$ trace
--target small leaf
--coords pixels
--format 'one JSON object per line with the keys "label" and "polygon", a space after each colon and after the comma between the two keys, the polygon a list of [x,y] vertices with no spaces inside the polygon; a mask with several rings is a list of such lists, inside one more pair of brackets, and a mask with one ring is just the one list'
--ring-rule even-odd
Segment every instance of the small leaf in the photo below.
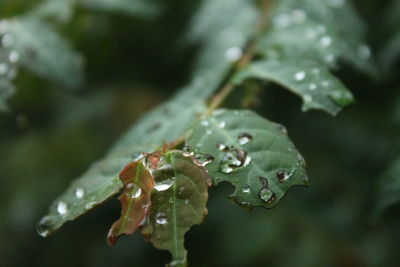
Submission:
{"label": "small leaf", "polygon": [[120,173],[119,177],[123,184],[123,191],[119,198],[122,207],[121,218],[113,224],[108,234],[108,244],[113,245],[121,234],[133,234],[139,226],[143,223],[146,218],[151,207],[151,199],[150,201],[151,191],[154,187],[154,180],[152,175],[142,162],[144,160],[138,160],[127,165]]}
{"label": "small leaf", "polygon": [[287,136],[286,129],[282,126],[267,120],[250,111],[217,110],[209,117],[203,119],[194,126],[192,134],[187,140],[187,144],[194,149],[198,158],[204,158],[204,154],[209,160],[204,161],[215,186],[222,181],[228,181],[235,187],[235,191],[230,197],[239,205],[250,209],[255,206],[272,207],[280,200],[288,189],[294,185],[307,185],[307,179],[304,160]]}
{"label": "small leaf", "polygon": [[172,151],[166,153],[159,163],[157,168],[153,173],[156,184],[151,196],[152,205],[151,212],[147,221],[141,230],[145,237],[149,241],[157,248],[170,251],[172,255],[172,261],[169,266],[186,266],[186,251],[184,247],[184,235],[193,225],[202,223],[204,217],[207,213],[206,204],[208,196],[208,179],[207,170],[202,166],[191,156],[185,156],[181,151]]}
{"label": "small leaf", "polygon": [[302,61],[288,61],[282,62],[271,60],[267,61],[260,61],[252,63],[246,68],[238,72],[233,81],[238,84],[249,78],[255,78],[274,82],[288,89],[299,96],[303,99],[303,112],[312,109],[321,109],[335,115],[339,112],[341,108],[353,102],[353,96],[340,81],[331,74],[326,68],[312,62]]}

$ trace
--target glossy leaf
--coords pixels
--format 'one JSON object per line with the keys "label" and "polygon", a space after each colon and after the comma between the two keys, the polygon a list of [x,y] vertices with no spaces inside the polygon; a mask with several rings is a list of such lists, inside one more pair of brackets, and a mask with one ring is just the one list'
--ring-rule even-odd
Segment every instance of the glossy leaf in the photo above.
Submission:
{"label": "glossy leaf", "polygon": [[151,191],[154,187],[154,180],[152,175],[143,163],[143,160],[138,160],[129,164],[123,169],[119,175],[119,177],[123,184],[123,191],[119,198],[122,207],[120,219],[113,224],[108,234],[108,244],[113,245],[121,234],[133,234],[139,226],[144,222],[151,208],[151,199],[150,201]]}
{"label": "glossy leaf", "polygon": [[207,213],[206,205],[208,197],[208,177],[206,169],[190,155],[185,155],[180,151],[172,151],[166,153],[163,159],[159,162],[158,167],[153,173],[156,184],[151,197],[152,205],[151,212],[147,221],[143,226],[142,231],[146,239],[150,242],[157,248],[170,251],[172,255],[172,261],[169,266],[186,266],[186,253],[184,246],[184,238],[185,234],[193,225],[202,223],[204,218]]}
{"label": "glossy leaf", "polygon": [[303,158],[296,149],[288,137],[283,126],[269,121],[250,111],[228,110],[216,110],[211,116],[203,119],[194,126],[191,134],[187,139],[187,144],[194,149],[199,159],[206,159],[205,163],[210,162],[206,166],[215,185],[223,181],[230,183],[236,188],[231,197],[235,202],[242,206],[250,209],[255,206],[272,207],[280,200],[288,189],[294,185],[307,185],[307,179]]}
{"label": "glossy leaf", "polygon": [[47,24],[38,20],[29,17],[27,18],[17,18],[1,21],[0,32],[3,42],[6,38],[6,45],[2,45],[9,53],[14,52],[19,53],[13,60],[34,73],[46,79],[55,81],[72,88],[78,87],[82,82],[83,66],[81,56],[74,52],[71,48],[64,39],[63,39]]}
{"label": "glossy leaf", "polygon": [[343,107],[353,102],[353,96],[340,81],[336,78],[325,68],[313,62],[301,61],[286,61],[284,62],[269,60],[267,61],[260,61],[253,63],[248,67],[238,73],[234,79],[235,83],[240,84],[246,79],[252,78],[270,81],[278,84],[286,88],[292,92],[300,96],[303,100],[303,112],[312,109],[320,109],[328,112],[335,116]]}

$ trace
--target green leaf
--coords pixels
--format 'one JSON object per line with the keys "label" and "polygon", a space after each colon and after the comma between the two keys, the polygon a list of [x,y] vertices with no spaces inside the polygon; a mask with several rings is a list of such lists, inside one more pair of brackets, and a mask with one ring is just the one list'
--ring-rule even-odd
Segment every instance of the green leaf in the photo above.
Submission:
{"label": "green leaf", "polygon": [[122,207],[121,214],[121,218],[113,224],[108,234],[108,242],[111,246],[114,244],[119,236],[123,234],[133,234],[139,226],[146,218],[151,208],[151,201],[150,199],[151,191],[154,187],[154,180],[152,175],[142,162],[143,160],[139,161],[135,161],[127,165],[120,173],[119,177],[123,184],[124,189],[119,198]]}
{"label": "green leaf", "polygon": [[69,21],[73,15],[74,8],[75,4],[75,0],[46,0],[38,5],[38,6],[28,13],[27,15],[33,18],[50,19],[54,20],[58,22],[65,23]]}
{"label": "green leaf", "polygon": [[55,81],[72,88],[78,87],[82,82],[82,77],[83,69],[82,58],[67,45],[67,42],[60,37],[48,24],[32,18],[29,17],[25,18],[16,18],[1,21],[0,28],[0,36],[2,36],[4,50],[10,53],[15,51],[19,55],[13,59],[14,63],[17,62],[32,72],[46,79]]}
{"label": "green leaf", "polygon": [[299,154],[287,135],[284,127],[280,125],[267,120],[250,111],[228,110],[217,110],[209,117],[203,119],[194,126],[191,134],[187,139],[187,144],[194,149],[196,154],[200,153],[197,157],[205,164],[215,185],[223,181],[227,181],[234,185],[235,190],[231,197],[235,202],[244,207],[251,208],[255,206],[272,207],[280,200],[288,189],[294,185],[307,185],[307,180],[303,157]]}
{"label": "green leaf", "polygon": [[254,62],[246,68],[238,72],[233,81],[238,84],[242,83],[244,80],[252,78],[271,81],[280,85],[286,88],[292,92],[300,96],[303,100],[303,112],[312,109],[320,109],[328,112],[335,116],[343,107],[353,102],[353,96],[345,87],[342,83],[329,72],[327,68],[313,62],[308,62],[304,60],[300,61],[287,61],[283,62],[279,61],[270,60]]}
{"label": "green leaf", "polygon": [[375,212],[375,216],[377,217],[383,213],[387,209],[399,203],[400,203],[400,157],[392,163],[384,174],[379,178],[377,199],[376,203]]}
{"label": "green leaf", "polygon": [[206,169],[190,155],[185,155],[180,151],[172,151],[166,153],[158,164],[158,169],[153,172],[154,177],[156,184],[151,197],[152,205],[151,212],[147,221],[141,230],[147,240],[151,242],[156,248],[167,250],[171,252],[172,258],[171,266],[186,266],[186,253],[184,246],[184,238],[185,234],[193,225],[202,223],[204,218],[207,213],[206,205],[208,197],[208,177]]}
{"label": "green leaf", "polygon": [[93,9],[109,12],[123,13],[129,15],[152,16],[157,15],[160,10],[160,6],[155,3],[156,2],[151,2],[143,0],[81,0],[77,2],[83,6],[88,8]]}

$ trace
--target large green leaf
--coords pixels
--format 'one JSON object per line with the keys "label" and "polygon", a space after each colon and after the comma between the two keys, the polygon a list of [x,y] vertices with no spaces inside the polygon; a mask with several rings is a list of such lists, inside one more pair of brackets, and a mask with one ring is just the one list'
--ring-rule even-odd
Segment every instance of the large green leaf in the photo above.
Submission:
{"label": "large green leaf", "polygon": [[152,205],[150,216],[141,229],[147,240],[151,242],[157,248],[170,251],[172,255],[172,259],[171,266],[186,266],[186,253],[184,246],[184,238],[185,234],[193,225],[202,223],[204,218],[207,213],[206,205],[208,197],[208,177],[206,169],[190,155],[186,155],[180,151],[172,151],[166,153],[158,164],[158,169],[153,172],[154,177],[156,184],[151,197]]}
{"label": "large green leaf", "polygon": [[121,234],[133,234],[139,226],[143,223],[151,209],[151,192],[154,187],[154,179],[149,169],[144,165],[144,158],[141,160],[135,161],[127,165],[120,173],[119,177],[123,184],[124,189],[119,198],[121,205],[121,218],[113,224],[108,234],[108,240],[109,244],[113,245]]}
{"label": "large green leaf", "polygon": [[227,181],[234,185],[235,190],[231,197],[236,203],[247,208],[251,208],[255,206],[273,207],[290,187],[294,185],[307,185],[307,178],[305,170],[303,157],[299,154],[287,135],[285,128],[282,126],[267,120],[250,111],[216,110],[212,115],[198,122],[193,128],[192,133],[187,140],[188,145],[193,148],[199,159],[204,162],[215,185],[223,181]]}
{"label": "large green leaf", "polygon": [[378,187],[379,191],[378,192],[375,211],[376,216],[380,214],[385,210],[395,205],[396,204],[400,203],[400,158],[397,158],[391,165],[384,174],[380,177]]}
{"label": "large green leaf", "polygon": [[253,78],[271,81],[285,87],[292,92],[300,96],[303,100],[303,112],[312,109],[322,109],[334,115],[338,113],[341,108],[353,102],[353,96],[340,81],[331,74],[327,68],[312,61],[300,60],[302,61],[287,61],[283,62],[273,60],[257,61],[239,72],[234,78],[234,82],[239,84],[246,79]]}
{"label": "large green leaf", "polygon": [[2,37],[4,49],[10,52],[15,52],[19,55],[13,59],[32,72],[44,78],[58,82],[68,87],[77,87],[81,84],[83,71],[82,58],[70,48],[66,41],[61,38],[48,24],[32,18],[29,17],[25,18],[15,18],[1,21],[0,30],[0,34]]}

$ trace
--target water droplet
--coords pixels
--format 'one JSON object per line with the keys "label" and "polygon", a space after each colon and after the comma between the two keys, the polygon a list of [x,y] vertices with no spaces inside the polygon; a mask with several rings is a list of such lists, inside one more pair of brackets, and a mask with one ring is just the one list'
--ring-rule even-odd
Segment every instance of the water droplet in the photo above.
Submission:
{"label": "water droplet", "polygon": [[277,126],[278,130],[282,132],[283,134],[287,135],[288,133],[288,132],[285,126],[281,125],[282,124],[277,124]]}
{"label": "water droplet", "polygon": [[7,64],[5,63],[0,63],[0,75],[4,75],[8,72],[8,68],[9,69]]}
{"label": "water droplet", "polygon": [[214,132],[211,130],[207,130],[206,133],[208,135],[210,135]]}
{"label": "water droplet", "polygon": [[219,144],[216,144],[216,146],[218,149],[219,150],[225,152],[227,152],[229,150],[228,146],[225,145],[221,143],[217,143]]}
{"label": "water droplet", "polygon": [[291,173],[288,172],[283,170],[281,170],[277,172],[276,175],[279,181],[279,182],[283,182],[290,178],[291,177]]}
{"label": "water droplet", "polygon": [[169,202],[170,204],[174,204],[175,202],[174,198],[170,197],[172,198],[169,198]]}
{"label": "water droplet", "polygon": [[243,53],[241,48],[239,47],[232,47],[228,49],[227,49],[225,53],[225,59],[230,62],[234,62],[240,59],[241,58]]}
{"label": "water droplet", "polygon": [[235,169],[245,167],[249,165],[251,161],[251,157],[248,155],[246,151],[238,149],[233,149],[230,151],[226,152],[221,162],[221,166],[220,167],[221,171],[225,173],[229,173],[233,171]]}
{"label": "water droplet", "polygon": [[156,182],[154,188],[158,191],[164,191],[169,189],[174,183],[175,182],[174,179],[170,178],[172,179],[167,179],[163,181],[159,182]]}
{"label": "water droplet", "polygon": [[287,14],[280,14],[273,18],[273,23],[276,27],[283,28],[289,26],[291,23],[291,16]]}
{"label": "water droplet", "polygon": [[269,203],[273,202],[275,199],[275,194],[270,190],[266,188],[262,188],[259,193],[260,197],[264,202]]}
{"label": "water droplet", "polygon": [[295,73],[294,78],[296,81],[300,81],[304,80],[305,76],[306,78],[306,73],[304,71],[300,71]]}
{"label": "water droplet", "polygon": [[330,46],[332,42],[332,38],[329,36],[323,36],[322,38],[321,36],[320,42],[321,46],[326,47]]}
{"label": "water droplet", "polygon": [[193,149],[189,146],[185,146],[182,148],[183,154],[185,157],[193,156],[194,154]]}
{"label": "water droplet", "polygon": [[137,187],[137,188],[133,190],[131,194],[131,198],[136,198],[140,197],[141,193],[142,193],[142,189],[139,187]]}
{"label": "water droplet", "polygon": [[268,182],[267,178],[263,177],[259,177],[259,180],[261,184],[262,188],[264,188],[268,187]]}
{"label": "water droplet", "polygon": [[46,237],[50,234],[50,230],[52,223],[51,217],[50,216],[46,216],[42,218],[38,224],[36,229],[39,235],[43,236],[41,237]]}
{"label": "water droplet", "polygon": [[299,164],[301,167],[305,167],[306,163],[306,162],[303,156],[299,153],[297,153],[297,157],[299,162]]}
{"label": "water droplet", "polygon": [[11,51],[8,58],[10,62],[14,64],[17,63],[20,57],[19,53],[16,51]]}
{"label": "water droplet", "polygon": [[292,11],[291,18],[294,23],[299,24],[303,23],[306,19],[306,15],[304,11],[299,9],[296,9]]}
{"label": "water droplet", "polygon": [[75,190],[75,194],[76,198],[81,199],[84,197],[85,192],[83,188],[81,187],[77,187]]}
{"label": "water droplet", "polygon": [[225,128],[226,126],[226,122],[224,121],[222,121],[217,125],[221,128]]}
{"label": "water droplet", "polygon": [[200,153],[195,156],[195,157],[197,161],[200,166],[205,166],[213,161],[214,161],[215,158],[212,155],[208,154],[204,154]]}
{"label": "water droplet", "polygon": [[210,124],[208,120],[202,120],[201,122],[202,126],[206,127],[210,125],[208,124]]}
{"label": "water droplet", "polygon": [[358,47],[357,52],[360,58],[364,59],[365,60],[369,59],[371,55],[371,51],[369,47],[366,45],[362,45]]}
{"label": "water droplet", "polygon": [[335,61],[335,56],[333,54],[329,54],[325,56],[324,60],[328,63],[334,63]]}
{"label": "water droplet", "polygon": [[242,145],[246,144],[252,140],[253,138],[253,136],[251,134],[247,133],[241,133],[240,135],[239,133],[238,140],[239,144]]}
{"label": "water droplet", "polygon": [[304,95],[303,100],[305,101],[303,102],[309,103],[313,101],[313,97],[310,95]]}
{"label": "water droplet", "polygon": [[309,83],[308,89],[312,91],[316,90],[317,89],[317,85],[313,83],[311,83],[310,85]]}
{"label": "water droplet", "polygon": [[85,209],[88,210],[93,208],[96,204],[96,202],[92,201],[90,202],[89,202],[85,205]]}
{"label": "water droplet", "polygon": [[9,47],[13,45],[14,43],[14,38],[9,34],[4,34],[1,40],[1,43],[3,47]]}
{"label": "water droplet", "polygon": [[249,193],[250,192],[250,188],[249,185],[244,184],[242,187],[242,192],[245,193]]}
{"label": "water droplet", "polygon": [[163,225],[167,223],[167,219],[168,219],[166,215],[163,213],[158,213],[156,216],[156,223]]}
{"label": "water droplet", "polygon": [[58,201],[57,208],[57,212],[61,215],[65,215],[68,211],[68,207],[66,203],[61,201],[59,203]]}

